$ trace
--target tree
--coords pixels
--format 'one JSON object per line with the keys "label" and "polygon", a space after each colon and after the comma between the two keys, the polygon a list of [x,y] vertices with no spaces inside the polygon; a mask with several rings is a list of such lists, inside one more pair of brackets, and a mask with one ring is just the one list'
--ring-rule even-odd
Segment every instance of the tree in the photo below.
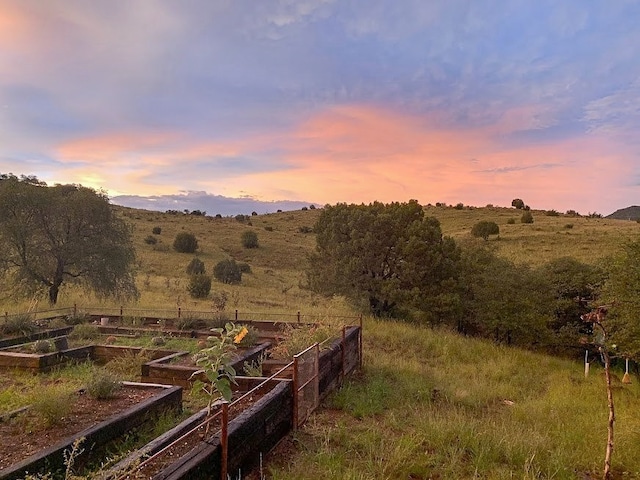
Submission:
{"label": "tree", "polygon": [[173,247],[177,252],[184,253],[194,253],[198,248],[198,241],[193,233],[183,232],[179,232],[176,236],[174,240]]}
{"label": "tree", "polygon": [[257,233],[251,230],[244,231],[241,237],[243,247],[250,249],[253,248],[258,248],[259,244],[258,243],[258,238]]}
{"label": "tree", "polygon": [[474,237],[478,237],[482,238],[486,241],[490,235],[495,235],[499,234],[499,226],[495,222],[491,221],[482,220],[474,225],[471,231],[471,233]]}
{"label": "tree", "polygon": [[609,268],[608,277],[604,284],[601,300],[610,305],[607,319],[609,336],[611,343],[617,345],[619,354],[628,358],[634,358],[636,362],[640,360],[640,240],[626,244],[623,251],[613,262]]}
{"label": "tree", "polygon": [[517,209],[523,209],[525,208],[525,204],[523,200],[518,198],[514,199],[513,198],[511,205]]}
{"label": "tree", "polygon": [[198,273],[190,275],[190,280],[187,289],[189,293],[192,298],[205,298],[209,295],[211,288],[211,277],[203,273]]}
{"label": "tree", "polygon": [[100,297],[112,296],[123,299],[138,298],[133,269],[135,257],[130,227],[115,214],[105,194],[79,185],[56,185],[50,188],[33,177],[16,177],[12,175],[1,175],[0,181],[0,267],[4,280],[14,285],[19,292],[31,294],[46,289],[50,304],[56,304],[62,284],[75,283],[89,289]]}
{"label": "tree", "polygon": [[196,257],[194,257],[186,267],[186,272],[188,275],[205,274],[205,265],[203,261]]}
{"label": "tree", "polygon": [[392,314],[397,308],[421,310],[430,320],[439,317],[447,296],[456,276],[459,251],[451,238],[443,237],[438,220],[431,217],[425,218],[423,209],[416,200],[405,203],[384,204],[377,202],[367,205],[336,204],[323,209],[316,224],[317,240],[316,252],[312,257],[308,277],[311,289],[328,294],[338,293],[343,294],[354,300],[367,302],[371,312],[378,316]]}
{"label": "tree", "polygon": [[213,274],[216,279],[221,282],[227,284],[240,284],[242,276],[242,272],[239,267],[235,260],[231,260],[227,259],[219,262],[215,265]]}

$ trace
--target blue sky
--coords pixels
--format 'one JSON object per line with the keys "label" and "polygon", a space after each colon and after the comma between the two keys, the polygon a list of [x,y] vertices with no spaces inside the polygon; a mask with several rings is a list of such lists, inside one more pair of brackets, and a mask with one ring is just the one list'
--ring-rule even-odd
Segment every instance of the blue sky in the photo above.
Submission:
{"label": "blue sky", "polygon": [[50,183],[78,183],[106,190],[110,195],[158,205],[158,199],[202,199],[205,211],[213,199],[286,200],[319,204],[341,202],[406,201],[509,205],[516,196],[536,208],[605,213],[639,203],[640,161],[640,65],[640,2],[634,1],[352,1],[169,1],[0,0],[0,173],[33,174]]}

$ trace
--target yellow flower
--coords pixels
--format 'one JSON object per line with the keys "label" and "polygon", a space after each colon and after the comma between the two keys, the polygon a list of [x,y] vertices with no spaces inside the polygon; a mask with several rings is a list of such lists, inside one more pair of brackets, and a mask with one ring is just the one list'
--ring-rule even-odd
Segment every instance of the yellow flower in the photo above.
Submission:
{"label": "yellow flower", "polygon": [[244,338],[247,335],[248,331],[246,327],[243,327],[241,331],[235,336],[234,341],[235,344],[239,344]]}

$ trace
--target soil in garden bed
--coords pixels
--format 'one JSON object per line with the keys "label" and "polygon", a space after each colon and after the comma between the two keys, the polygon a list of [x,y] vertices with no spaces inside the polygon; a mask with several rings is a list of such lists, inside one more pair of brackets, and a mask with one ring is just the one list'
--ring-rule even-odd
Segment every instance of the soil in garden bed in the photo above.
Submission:
{"label": "soil in garden bed", "polygon": [[2,448],[0,452],[0,469],[6,468],[72,435],[107,419],[112,416],[129,408],[159,393],[159,389],[133,387],[125,385],[120,389],[115,397],[105,400],[97,400],[86,393],[80,391],[72,396],[72,407],[70,413],[58,424],[46,428],[42,426],[42,422],[34,412],[28,410],[11,419],[0,423],[0,437],[2,441]]}

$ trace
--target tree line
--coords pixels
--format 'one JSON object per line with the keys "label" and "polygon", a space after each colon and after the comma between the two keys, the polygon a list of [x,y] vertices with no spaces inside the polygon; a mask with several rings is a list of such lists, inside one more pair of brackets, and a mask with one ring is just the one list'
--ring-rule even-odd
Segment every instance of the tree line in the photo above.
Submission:
{"label": "tree line", "polygon": [[431,325],[444,325],[466,334],[490,338],[496,341],[566,354],[582,352],[591,327],[579,318],[590,311],[595,303],[609,302],[611,337],[621,355],[640,358],[640,329],[638,320],[640,311],[640,242],[632,243],[607,269],[587,264],[570,257],[555,259],[537,268],[516,264],[499,256],[488,242],[466,241],[457,242],[443,234],[438,219],[426,216],[420,203],[414,200],[404,203],[350,205],[342,203],[324,208],[316,224],[317,246],[311,257],[308,272],[309,286],[318,293],[344,295],[360,308],[376,316],[400,318]]}

